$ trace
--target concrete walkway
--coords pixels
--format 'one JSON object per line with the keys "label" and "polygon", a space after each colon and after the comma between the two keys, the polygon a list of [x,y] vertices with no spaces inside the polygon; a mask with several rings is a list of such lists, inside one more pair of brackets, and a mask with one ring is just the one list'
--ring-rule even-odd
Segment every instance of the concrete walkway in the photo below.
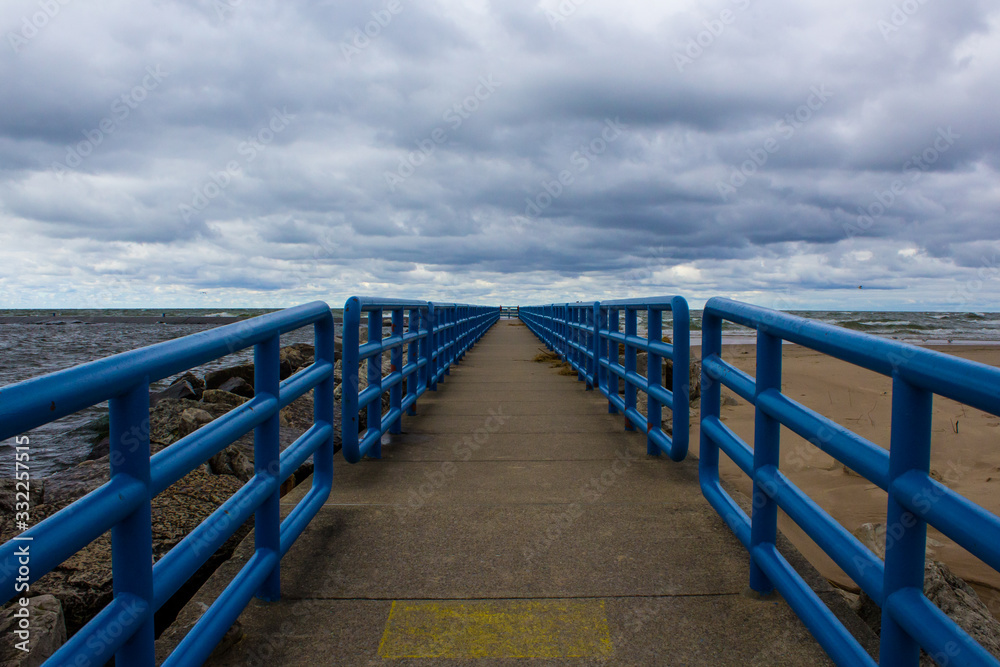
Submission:
{"label": "concrete walkway", "polygon": [[[531,361],[541,344],[526,328],[501,320],[452,372],[436,393],[428,392],[418,404],[418,416],[403,419],[404,434],[386,442],[382,460],[349,465],[338,455],[332,498],[282,562],[283,601],[269,605],[254,601],[241,617],[244,637],[209,665],[508,665],[829,665],[823,652],[783,601],[747,597],[748,555],[699,493],[695,458],[679,464],[645,455],[645,437],[624,431],[621,415],[609,415],[604,398],[546,364]],[[217,573],[227,582],[243,558],[236,558]],[[301,486],[283,500],[286,513],[305,489]]]}

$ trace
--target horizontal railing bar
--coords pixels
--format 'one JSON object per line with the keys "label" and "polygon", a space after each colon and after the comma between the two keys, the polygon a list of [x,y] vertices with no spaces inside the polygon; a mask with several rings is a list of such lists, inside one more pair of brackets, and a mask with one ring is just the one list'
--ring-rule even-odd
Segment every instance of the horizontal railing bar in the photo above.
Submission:
{"label": "horizontal railing bar", "polygon": [[[757,396],[757,406],[767,414],[779,421],[815,446],[868,479],[884,490],[888,490],[889,464],[889,452],[818,413],[776,391],[770,390]],[[823,433],[822,437],[813,434]]]}
{"label": "horizontal railing bar", "polygon": [[150,460],[152,496],[157,496],[195,468],[271,417],[277,409],[278,402],[275,397],[265,394],[261,394],[202,427],[154,455]]}
{"label": "horizontal railing bar", "polygon": [[305,394],[318,384],[332,375],[334,371],[334,365],[329,362],[314,362],[310,366],[281,382],[279,386],[279,409],[283,409]]}
{"label": "horizontal railing bar", "polygon": [[330,316],[330,308],[322,301],[296,307],[115,355],[0,388],[0,441],[118,396],[125,387],[155,382],[260,342],[275,335],[297,329]]}
{"label": "horizontal railing bar", "polygon": [[384,299],[376,297],[355,297],[359,301],[362,311],[366,312],[374,310],[427,310],[430,304],[426,301],[388,298]]}
{"label": "horizontal railing bar", "polygon": [[987,651],[936,606],[918,589],[910,587],[901,589],[890,596],[885,607],[888,613],[913,637],[918,638],[921,645],[931,656],[941,656],[947,659],[955,659],[955,663],[964,666],[998,667],[1000,662]]}
{"label": "horizontal railing bar", "polygon": [[702,420],[702,432],[724,451],[728,457],[734,461],[747,476],[753,477],[753,450],[737,435],[717,418],[713,415]]}
{"label": "horizontal railing bar", "polygon": [[803,492],[789,481],[787,477],[773,466],[766,466],[758,470],[754,478],[765,493],[776,500],[779,506],[853,580],[881,607],[883,600],[883,585],[884,565],[882,560],[876,556],[840,524]]}
{"label": "horizontal railing bar", "polygon": [[712,355],[703,359],[702,364],[703,371],[708,377],[720,382],[734,391],[740,396],[752,404],[755,404],[756,383],[753,377],[729,364],[724,361],[716,355]]}
{"label": "horizontal railing bar", "polygon": [[257,550],[245,565],[204,614],[198,622],[188,633],[163,664],[163,667],[186,667],[190,665],[201,665],[208,659],[215,647],[236,620],[265,580],[279,563],[279,554],[270,550]]}
{"label": "horizontal railing bar", "polygon": [[330,493],[329,487],[313,486],[281,523],[280,534],[280,540],[281,556],[284,556],[307,526],[323,506]]}
{"label": "horizontal railing bar", "polygon": [[996,570],[1000,570],[1000,520],[996,516],[922,472],[910,471],[896,478],[891,489],[892,496],[902,505],[952,539],[961,546]]}
{"label": "horizontal railing bar", "polygon": [[826,605],[804,581],[772,544],[766,543],[756,547],[752,554],[755,562],[760,566],[788,604],[796,613],[824,649],[838,665],[867,665],[871,667],[877,667],[876,663],[832,613]]}
{"label": "horizontal railing bar", "polygon": [[161,608],[231,536],[241,526],[245,523],[276,488],[277,482],[276,478],[254,476],[166,554],[153,566],[154,600],[154,610]]}
{"label": "horizontal railing bar", "polygon": [[751,542],[751,524],[749,516],[721,486],[717,479],[709,483],[703,478],[701,482],[702,493],[723,520],[747,550]]}
{"label": "horizontal railing bar", "polygon": [[758,320],[764,320],[767,333],[887,376],[897,375],[924,389],[994,414],[1000,413],[1000,393],[991,392],[987,388],[1000,386],[1000,369],[932,350],[855,331],[715,296],[705,305],[705,312],[754,329]]}
{"label": "horizontal railing bar", "polygon": [[333,426],[322,421],[314,424],[280,454],[280,470],[277,481],[280,483],[289,478],[317,449],[333,435]]}
{"label": "horizontal railing bar", "polygon": [[[136,510],[143,501],[146,493],[145,484],[134,478],[119,472],[113,479],[3,544],[0,548],[0,589],[4,604],[18,594],[15,587],[19,567],[17,551],[26,545],[30,545],[31,560],[30,575],[26,583],[33,583],[84,547],[108,531],[116,524]],[[79,517],[86,517],[87,521],[81,521]]]}
{"label": "horizontal railing bar", "polygon": [[650,309],[662,311],[669,311],[673,309],[673,301],[675,297],[671,296],[655,296],[657,297],[637,298],[633,298],[605,301],[599,302],[602,309],[610,309],[645,310]]}
{"label": "horizontal railing bar", "polygon": [[[102,665],[110,661],[118,649],[122,647],[148,618],[151,612],[148,602],[133,594],[123,593],[118,595],[82,628],[71,637],[47,660],[45,664],[62,665]],[[112,625],[121,627],[121,631],[112,635],[107,629]]]}

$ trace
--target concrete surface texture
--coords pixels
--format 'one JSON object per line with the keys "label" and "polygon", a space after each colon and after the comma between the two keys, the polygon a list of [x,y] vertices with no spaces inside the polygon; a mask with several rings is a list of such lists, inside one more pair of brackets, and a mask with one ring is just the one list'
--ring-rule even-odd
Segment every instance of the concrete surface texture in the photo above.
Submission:
{"label": "concrete surface texture", "polygon": [[[383,458],[349,465],[337,454],[334,489],[329,501],[282,562],[282,601],[275,603],[252,602],[242,615],[233,645],[213,656],[210,665],[599,665],[830,665],[823,651],[781,598],[759,600],[747,595],[748,555],[700,494],[694,457],[678,465],[665,457],[647,457],[644,436],[625,431],[622,416],[607,414],[607,401],[579,381],[533,359],[542,345],[526,328],[501,320],[467,355],[436,392],[428,392],[418,403],[417,416],[403,418],[403,434],[384,439]],[[250,537],[235,559],[219,570],[191,605],[209,604],[250,554]],[[309,486],[306,482],[282,500],[286,514]]]}

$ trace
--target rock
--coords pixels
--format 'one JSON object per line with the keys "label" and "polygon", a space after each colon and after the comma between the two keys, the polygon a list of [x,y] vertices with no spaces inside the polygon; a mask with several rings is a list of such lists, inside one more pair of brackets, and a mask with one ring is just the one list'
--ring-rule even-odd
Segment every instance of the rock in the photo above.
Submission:
{"label": "rock", "polygon": [[[62,606],[59,600],[51,595],[40,595],[28,598],[26,607],[22,607],[16,602],[0,612],[0,664],[4,667],[34,667],[40,665],[57,651],[67,641],[67,630]],[[15,645],[22,640],[13,632],[20,622],[15,613],[23,609],[27,610],[31,629],[27,653]]]}
{"label": "rock", "polygon": [[739,402],[737,398],[727,393],[723,392],[721,395],[721,406],[734,407],[739,405]]}
{"label": "rock", "polygon": [[181,424],[181,414],[186,410],[192,408],[201,409],[206,408],[205,404],[187,399],[162,399],[150,412],[150,440],[167,445],[171,444],[190,432],[183,429],[187,428]]}
{"label": "rock", "polygon": [[254,395],[254,388],[242,378],[238,377],[234,377],[225,381],[217,390],[227,392],[251,399]]}
{"label": "rock", "polygon": [[249,481],[255,474],[253,462],[235,445],[231,445],[208,460],[206,466],[208,472],[215,475],[231,475],[243,482]]}
{"label": "rock", "polygon": [[205,390],[202,398],[202,402],[208,404],[215,404],[225,406],[229,408],[233,408],[243,404],[249,399],[239,395],[217,389]]}
{"label": "rock", "polygon": [[253,363],[248,363],[240,365],[224,368],[207,373],[205,377],[205,389],[218,389],[228,380],[235,377],[241,378],[252,386],[254,382],[254,367]]}
{"label": "rock", "polygon": [[65,505],[81,497],[103,485],[109,478],[109,456],[98,459],[85,461],[74,467],[60,471],[46,478],[44,482],[44,492],[39,501],[48,504]]}
{"label": "rock", "polygon": [[183,411],[180,416],[179,439],[197,430],[202,426],[213,421],[214,418],[212,414],[204,410],[197,408],[188,408]]}
{"label": "rock", "polygon": [[102,458],[110,454],[110,437],[105,437],[92,448],[87,457],[86,460],[94,460]]}
{"label": "rock", "polygon": [[[167,398],[178,399],[199,400],[201,396],[201,389],[186,376],[173,383],[163,390],[150,393],[150,406],[153,407],[162,400]],[[187,374],[192,378],[197,379],[193,375]],[[198,383],[204,384],[198,379]]]}
{"label": "rock", "polygon": [[298,343],[284,347],[280,351],[280,356],[281,366],[280,377],[283,380],[292,375],[295,370],[312,364],[315,357],[315,350],[314,346],[306,343]]}
{"label": "rock", "polygon": [[[700,398],[701,390],[701,361],[691,360],[689,370],[689,401],[693,403]],[[664,359],[664,373],[662,381],[664,387],[671,387],[673,380],[673,361],[670,359]]]}
{"label": "rock", "polygon": [[98,445],[104,438],[108,438],[110,434],[110,423],[109,416],[107,413],[75,429],[68,433],[67,437],[73,440],[84,440],[93,447]]}
{"label": "rock", "polygon": [[205,388],[205,381],[189,371],[185,373],[174,381],[172,384],[177,384],[183,382],[188,382],[200,397]]}
{"label": "rock", "polygon": [[[943,563],[927,557],[924,570],[924,595],[996,658],[1000,658],[1000,623],[991,613],[975,592],[966,582],[956,575]],[[886,530],[883,524],[865,523],[854,531],[854,535],[879,558],[884,559]],[[876,634],[881,630],[881,608],[862,590],[854,609]],[[921,665],[931,665],[935,664],[926,654],[922,654]]]}

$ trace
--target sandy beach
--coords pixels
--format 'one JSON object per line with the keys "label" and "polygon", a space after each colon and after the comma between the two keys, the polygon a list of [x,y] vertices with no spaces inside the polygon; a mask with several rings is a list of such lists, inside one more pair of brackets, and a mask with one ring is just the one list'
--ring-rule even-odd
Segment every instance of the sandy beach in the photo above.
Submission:
{"label": "sandy beach", "polygon": [[[881,446],[888,449],[891,411],[891,379],[795,345],[783,346],[783,393]],[[992,512],[1000,514],[1000,417],[935,396],[932,441],[932,471],[941,482]],[[851,532],[865,522],[885,523],[886,493],[862,477],[846,472],[843,465],[787,429],[782,429],[781,471]],[[1000,574],[932,528],[928,533],[932,557],[945,562],[976,589],[995,615],[1000,616]],[[857,590],[856,586],[787,516],[780,516],[780,528],[826,577],[844,589]],[[739,404],[722,406],[721,419],[751,446],[753,441],[753,407],[723,387],[724,396],[732,396]],[[937,350],[993,366],[1000,366],[1000,346],[978,345],[932,346]],[[755,372],[755,349],[753,345],[727,345],[722,353],[725,360],[754,376]],[[722,477],[749,495],[751,488],[749,478],[723,454],[720,466]],[[697,456],[697,423],[692,423],[692,455]],[[700,358],[700,348],[692,350],[692,358]]]}

